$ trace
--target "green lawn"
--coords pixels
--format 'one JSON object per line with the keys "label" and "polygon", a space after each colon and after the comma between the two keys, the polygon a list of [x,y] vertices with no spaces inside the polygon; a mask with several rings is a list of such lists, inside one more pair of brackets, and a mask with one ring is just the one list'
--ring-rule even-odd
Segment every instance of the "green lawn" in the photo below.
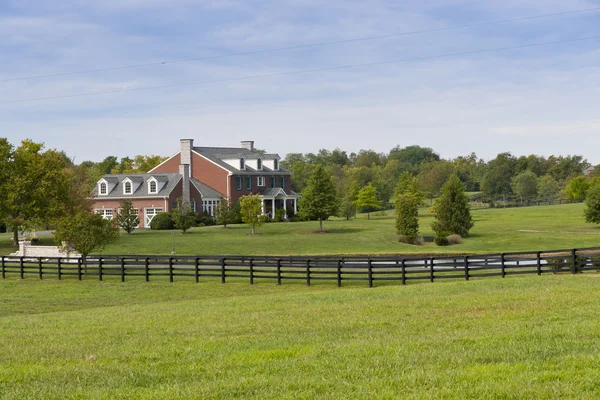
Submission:
{"label": "green lawn", "polygon": [[478,280],[380,287],[373,289],[353,285],[339,289],[325,283],[314,286],[231,283],[108,283],[25,279],[0,280],[2,299],[0,303],[0,399],[92,398],[97,399],[142,398],[256,398],[260,399],[367,398],[600,398],[600,331],[597,324],[600,313],[600,273],[575,275],[492,278]]}
{"label": "green lawn", "polygon": [[[417,247],[396,242],[393,211],[389,211],[384,215],[371,215],[371,220],[367,220],[366,215],[359,215],[359,219],[348,221],[337,219],[323,223],[328,234],[315,234],[319,222],[281,223],[270,223],[258,229],[259,235],[249,236],[249,227],[240,224],[224,230],[221,226],[192,229],[189,234],[172,236],[170,231],[137,231],[131,236],[123,235],[119,241],[106,249],[103,254],[170,254],[173,242],[178,255],[308,255],[331,254],[396,254],[427,253],[431,254],[448,253],[482,253],[558,249],[578,247],[592,247],[600,245],[600,226],[585,223],[583,217],[584,204],[563,205],[505,209],[473,210],[475,224],[470,237],[465,239],[462,244],[450,247],[438,247],[431,243]],[[420,220],[422,235],[433,235],[430,226],[433,217],[424,210]],[[5,255],[12,251],[9,234],[0,238],[0,252]],[[52,244],[52,238],[46,237],[43,243]]]}

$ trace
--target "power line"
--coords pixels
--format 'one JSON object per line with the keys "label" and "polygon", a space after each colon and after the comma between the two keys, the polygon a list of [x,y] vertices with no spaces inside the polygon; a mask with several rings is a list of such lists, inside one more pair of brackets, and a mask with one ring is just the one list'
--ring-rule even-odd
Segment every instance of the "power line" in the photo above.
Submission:
{"label": "power line", "polygon": [[528,44],[495,48],[462,52],[449,53],[437,55],[376,62],[357,64],[353,64],[329,67],[264,74],[193,82],[133,88],[128,88],[106,91],[82,93],[69,95],[64,95],[34,98],[20,100],[2,101],[0,104],[10,104],[68,98],[83,97],[146,90],[164,89],[169,88],[228,82],[283,76],[348,69],[353,68],[374,66],[415,61],[419,61],[459,56],[472,55],[517,49],[536,47],[557,44],[597,39],[600,39],[600,35],[594,36]]}
{"label": "power line", "polygon": [[323,46],[373,40],[404,36],[446,31],[466,28],[521,21],[538,19],[564,15],[598,11],[600,7],[537,15],[533,16],[474,23],[440,28],[436,28],[382,35],[332,41],[268,49],[235,53],[231,53],[223,55],[200,57],[148,63],[127,65],[123,66],[93,69],[43,75],[12,78],[0,80],[0,83],[15,81],[46,78],[81,74],[112,71],[164,65],[197,61],[216,59],[240,56],[260,54],[274,52]]}

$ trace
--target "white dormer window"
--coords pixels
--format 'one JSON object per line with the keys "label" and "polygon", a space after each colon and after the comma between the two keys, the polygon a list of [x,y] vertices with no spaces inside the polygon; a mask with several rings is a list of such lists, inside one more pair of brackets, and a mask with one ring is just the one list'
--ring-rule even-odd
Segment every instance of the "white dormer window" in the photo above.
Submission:
{"label": "white dormer window", "polygon": [[274,170],[279,170],[279,160],[275,158],[274,161]]}
{"label": "white dormer window", "polygon": [[129,195],[130,193],[131,195],[133,191],[132,189],[132,185],[131,181],[125,181],[123,185],[124,185],[124,194]]}
{"label": "white dormer window", "polygon": [[245,160],[244,158],[240,158],[240,170],[245,170],[246,168],[245,164]]}
{"label": "white dormer window", "polygon": [[261,170],[263,169],[262,160],[263,159],[259,158],[257,160],[257,170]]}
{"label": "white dormer window", "polygon": [[102,195],[107,195],[108,191],[107,187],[107,183],[105,182],[101,182],[99,186],[99,194]]}
{"label": "white dormer window", "polygon": [[149,179],[148,184],[148,192],[151,194],[156,194],[158,191],[158,184],[156,179],[152,177],[152,178]]}

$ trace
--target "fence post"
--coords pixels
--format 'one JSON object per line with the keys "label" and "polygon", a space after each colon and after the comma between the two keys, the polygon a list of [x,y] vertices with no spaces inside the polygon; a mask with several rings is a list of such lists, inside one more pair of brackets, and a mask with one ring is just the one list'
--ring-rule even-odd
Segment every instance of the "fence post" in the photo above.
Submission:
{"label": "fence post", "polygon": [[59,257],[57,261],[58,273],[58,280],[62,280],[62,276],[61,263],[61,257]]}
{"label": "fence post", "polygon": [[505,257],[505,253],[502,253],[501,256],[501,275],[503,279],[506,275]]}
{"label": "fence post", "polygon": [[5,279],[6,275],[5,257],[3,255],[1,258],[1,273],[2,279]]}
{"label": "fence post", "polygon": [[541,275],[542,274],[541,265],[541,252],[539,251],[538,250],[536,259],[537,271],[537,275]]}
{"label": "fence post", "polygon": [[571,272],[572,274],[576,274],[577,272],[577,264],[576,249],[572,249],[571,254],[572,252],[572,259]]}
{"label": "fence post", "polygon": [[125,282],[125,261],[124,257],[121,257],[120,262],[120,266],[121,282]]}
{"label": "fence post", "polygon": [[144,269],[145,277],[145,281],[148,282],[149,282],[150,275],[149,266],[149,257],[146,257],[145,260],[145,271]]}
{"label": "fence post", "polygon": [[226,273],[225,266],[226,266],[225,262],[225,258],[222,258],[221,261],[221,282],[222,284],[226,283]]}
{"label": "fence post", "polygon": [[81,281],[82,279],[82,271],[81,258],[78,257],[77,260],[77,268],[78,280]]}
{"label": "fence post", "polygon": [[281,285],[281,259],[278,259],[277,262],[277,285]]}
{"label": "fence post", "polygon": [[311,282],[310,269],[310,260],[307,260],[306,267],[306,286],[310,286]]}
{"label": "fence post", "polygon": [[430,282],[434,283],[434,257],[431,257],[430,260]]}
{"label": "fence post", "polygon": [[254,283],[254,267],[253,258],[250,258],[250,267],[249,265],[250,273],[250,284],[253,285]]}
{"label": "fence post", "polygon": [[465,278],[467,280],[469,280],[469,264],[468,259],[469,261],[469,256],[465,256],[464,259]]}
{"label": "fence post", "polygon": [[339,259],[337,261],[337,286],[340,287],[342,286],[342,276],[341,271],[342,265],[342,261],[343,260]]}
{"label": "fence post", "polygon": [[196,257],[195,260],[195,279],[196,283],[199,283],[199,257]]}
{"label": "fence post", "polygon": [[42,261],[42,257],[38,257],[38,269],[39,279],[42,280],[43,278],[43,270]]}
{"label": "fence post", "polygon": [[24,258],[22,255],[20,258],[20,264],[19,268],[20,272],[20,279],[24,279]]}
{"label": "fence post", "polygon": [[169,257],[169,280],[172,284],[173,280],[173,257]]}
{"label": "fence post", "polygon": [[99,281],[102,281],[103,279],[103,264],[102,257],[99,257],[98,262],[98,269]]}
{"label": "fence post", "polygon": [[373,274],[372,265],[372,261],[369,257],[368,262],[368,275],[369,287],[372,288],[373,286]]}
{"label": "fence post", "polygon": [[405,259],[402,259],[402,285],[406,285],[406,266]]}

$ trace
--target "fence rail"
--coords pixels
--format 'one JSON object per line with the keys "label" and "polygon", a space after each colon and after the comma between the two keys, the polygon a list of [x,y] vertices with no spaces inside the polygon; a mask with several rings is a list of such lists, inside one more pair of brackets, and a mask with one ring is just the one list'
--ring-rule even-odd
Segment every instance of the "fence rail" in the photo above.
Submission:
{"label": "fence rail", "polygon": [[124,282],[128,279],[135,278],[147,281],[160,279],[172,281],[185,279],[197,281],[212,280],[224,283],[232,279],[243,279],[251,283],[270,281],[279,284],[285,281],[303,282],[307,285],[317,281],[331,281],[342,287],[343,282],[366,281],[371,288],[378,282],[388,281],[406,284],[411,281],[434,281],[442,279],[473,279],[495,276],[502,277],[525,274],[542,274],[562,272],[577,273],[600,269],[600,247],[594,248],[463,256],[413,257],[389,256],[357,257],[258,257],[178,256],[118,255],[90,256],[84,261],[79,258],[12,257],[4,256],[0,258],[0,278],[17,277],[24,279],[29,276],[43,279],[48,277],[104,280],[110,278]]}

